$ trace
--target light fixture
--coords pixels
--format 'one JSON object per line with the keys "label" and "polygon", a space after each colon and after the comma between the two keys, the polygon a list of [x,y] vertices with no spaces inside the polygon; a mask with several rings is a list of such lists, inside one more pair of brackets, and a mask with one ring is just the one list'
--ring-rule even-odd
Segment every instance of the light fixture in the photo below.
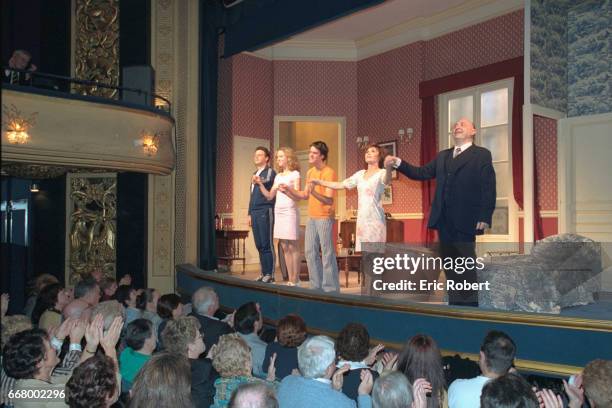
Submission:
{"label": "light fixture", "polygon": [[356,139],[356,143],[359,148],[361,149],[365,149],[366,145],[367,147],[369,143],[369,138],[368,136],[364,136],[362,137],[358,136]]}
{"label": "light fixture", "polygon": [[159,147],[159,138],[157,134],[152,132],[143,130],[140,134],[141,135],[140,139],[135,140],[134,143],[135,146],[142,146],[144,152],[148,157],[156,155]]}
{"label": "light fixture", "polygon": [[6,125],[5,131],[8,142],[12,144],[24,144],[28,142],[30,138],[28,131],[35,123],[37,112],[33,113],[27,119],[22,115],[21,111],[17,109],[15,105],[11,105],[10,108],[3,104],[3,113],[4,117],[3,121]]}
{"label": "light fixture", "polygon": [[36,193],[39,192],[39,187],[37,183],[32,183],[30,189],[30,190],[32,193]]}
{"label": "light fixture", "polygon": [[398,136],[400,143],[405,141],[409,142],[412,138],[414,134],[414,129],[412,128],[406,128],[406,130],[405,130],[401,127],[398,131]]}

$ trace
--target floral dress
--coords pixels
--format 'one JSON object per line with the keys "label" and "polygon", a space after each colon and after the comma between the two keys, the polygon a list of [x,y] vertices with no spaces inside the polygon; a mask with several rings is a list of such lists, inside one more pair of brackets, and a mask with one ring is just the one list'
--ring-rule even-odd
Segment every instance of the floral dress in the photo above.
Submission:
{"label": "floral dress", "polygon": [[365,242],[380,243],[386,242],[386,223],[385,214],[381,203],[381,199],[385,188],[384,179],[386,170],[382,169],[365,179],[366,170],[361,170],[357,172],[343,182],[345,189],[352,189],[357,187],[358,195],[358,208],[356,228],[356,251],[361,252],[361,244]]}

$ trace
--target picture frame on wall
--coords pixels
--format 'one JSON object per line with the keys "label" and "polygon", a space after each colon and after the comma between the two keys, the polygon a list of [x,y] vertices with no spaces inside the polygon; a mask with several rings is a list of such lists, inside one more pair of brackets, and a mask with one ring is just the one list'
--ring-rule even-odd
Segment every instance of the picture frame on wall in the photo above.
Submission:
{"label": "picture frame on wall", "polygon": [[392,194],[392,185],[390,184],[386,186],[385,187],[381,200],[382,204],[383,205],[391,205],[393,201]]}
{"label": "picture frame on wall", "polygon": [[[393,141],[389,141],[378,143],[378,145],[386,151],[385,156],[387,155],[391,155],[397,157],[397,141],[395,140],[391,140]],[[392,173],[392,179],[398,179],[398,175],[396,170],[395,169]]]}

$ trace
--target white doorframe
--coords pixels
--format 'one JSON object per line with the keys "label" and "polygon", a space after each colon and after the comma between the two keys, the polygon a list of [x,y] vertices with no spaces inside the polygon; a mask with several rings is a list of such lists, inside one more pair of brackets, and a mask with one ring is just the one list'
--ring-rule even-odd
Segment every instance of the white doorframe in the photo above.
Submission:
{"label": "white doorframe", "polygon": [[[320,116],[290,116],[274,115],[274,150],[278,149],[279,145],[280,122],[318,122],[335,123],[339,125],[338,142],[339,149],[338,156],[339,168],[335,169],[337,174],[338,180],[344,180],[346,177],[346,117]],[[336,214],[336,219],[342,219],[346,218],[346,194],[342,191],[338,191],[337,197]]]}

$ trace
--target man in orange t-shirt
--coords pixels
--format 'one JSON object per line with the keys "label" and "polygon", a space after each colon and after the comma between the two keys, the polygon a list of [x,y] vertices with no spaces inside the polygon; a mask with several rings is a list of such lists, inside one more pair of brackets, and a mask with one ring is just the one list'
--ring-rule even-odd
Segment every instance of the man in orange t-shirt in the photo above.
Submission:
{"label": "man in orange t-shirt", "polygon": [[284,187],[284,192],[294,199],[307,199],[309,220],[306,226],[305,237],[305,254],[309,273],[310,285],[312,289],[328,292],[339,291],[339,280],[337,263],[333,240],[333,229],[335,221],[335,194],[334,190],[319,185],[315,186],[309,180],[317,179],[329,181],[337,181],[336,172],[326,164],[329,149],[324,141],[317,141],[310,144],[309,157],[309,163],[314,166],[307,171],[306,184],[304,191],[297,191],[290,187]]}

